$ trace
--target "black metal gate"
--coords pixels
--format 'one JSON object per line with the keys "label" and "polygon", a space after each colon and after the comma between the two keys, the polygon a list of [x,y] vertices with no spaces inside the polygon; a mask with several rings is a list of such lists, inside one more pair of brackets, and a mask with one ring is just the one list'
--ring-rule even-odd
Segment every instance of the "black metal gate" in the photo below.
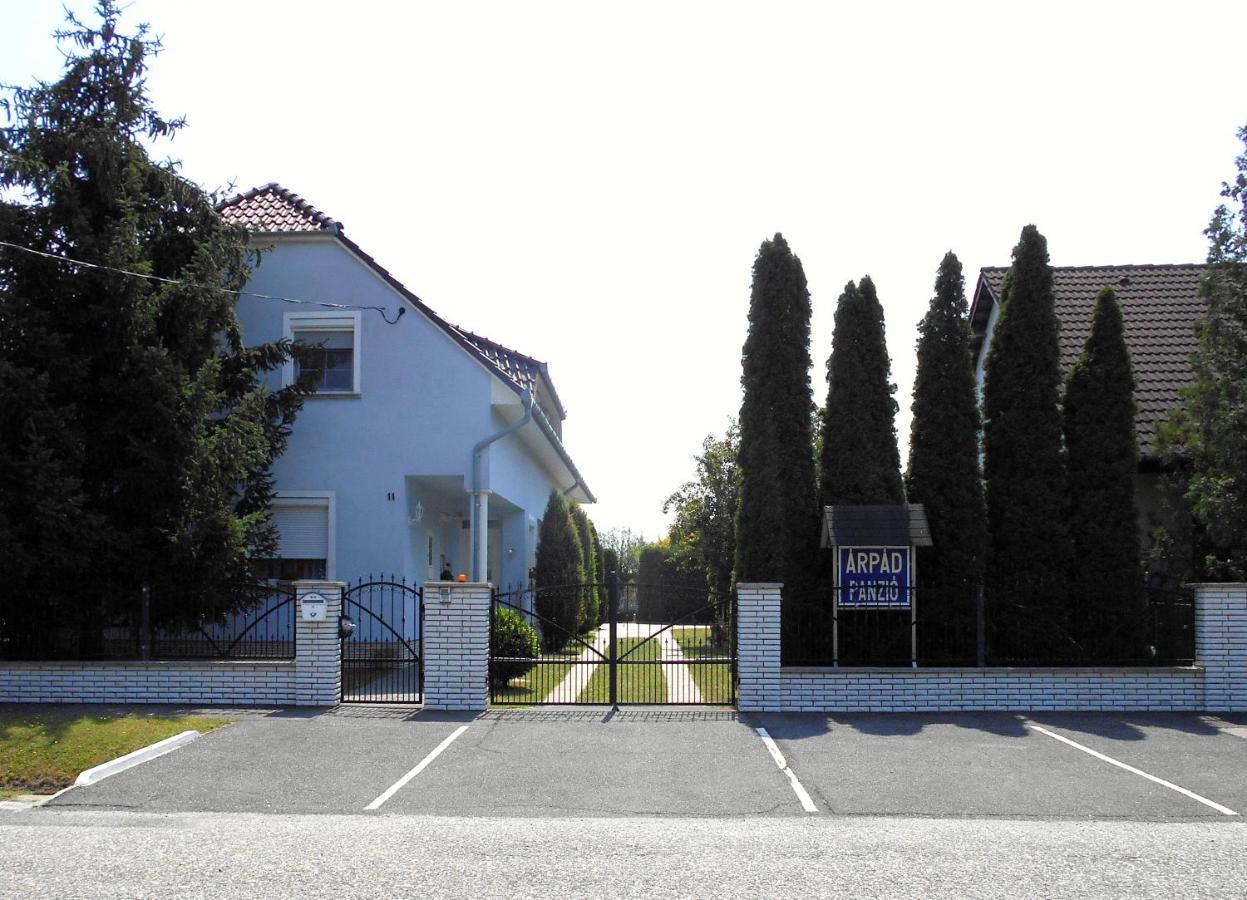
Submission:
{"label": "black metal gate", "polygon": [[422,589],[399,579],[370,579],[348,586],[343,597],[343,611],[354,627],[342,640],[342,703],[371,703],[414,704],[422,702],[423,669],[422,639],[423,613]]}
{"label": "black metal gate", "polygon": [[604,585],[586,584],[541,588],[492,596],[489,670],[490,698],[494,705],[548,705],[563,704],[730,705],[736,702],[735,597],[715,602],[704,588],[657,584],[620,583],[613,579]]}

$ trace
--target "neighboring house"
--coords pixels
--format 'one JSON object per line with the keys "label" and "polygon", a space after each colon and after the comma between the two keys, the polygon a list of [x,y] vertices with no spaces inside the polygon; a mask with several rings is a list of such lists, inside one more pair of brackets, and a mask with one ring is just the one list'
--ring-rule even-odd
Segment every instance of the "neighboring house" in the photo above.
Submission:
{"label": "neighboring house", "polygon": [[[307,346],[280,375],[284,384],[301,377],[317,386],[296,420],[287,451],[273,467],[277,492],[274,515],[280,538],[280,559],[270,562],[272,576],[348,580],[391,573],[416,583],[438,578],[444,568],[509,589],[525,588],[535,559],[538,521],[554,489],[583,504],[595,501],[562,442],[563,409],[545,364],[445,321],[344,234],[343,226],[275,182],[234,197],[218,206],[222,219],[251,229],[254,246],[266,249],[245,290],[256,294],[379,309],[338,309],[243,296],[236,307],[249,344],[291,337]],[[474,448],[515,425],[517,429],[482,449],[474,466]]]}
{"label": "neighboring house", "polygon": [[[1126,339],[1135,378],[1136,430],[1140,459],[1136,493],[1140,514],[1140,527],[1146,537],[1157,523],[1163,467],[1157,455],[1156,439],[1159,426],[1180,401],[1180,390],[1192,380],[1191,358],[1197,346],[1197,326],[1207,307],[1199,296],[1199,284],[1206,267],[1201,264],[1053,267],[1055,308],[1060,327],[1061,364],[1066,376],[1080,355],[1090,332],[1095,296],[1104,285],[1113,287],[1121,308]],[[986,355],[998,316],[1007,266],[981,268],[970,311],[978,388],[982,393]]]}

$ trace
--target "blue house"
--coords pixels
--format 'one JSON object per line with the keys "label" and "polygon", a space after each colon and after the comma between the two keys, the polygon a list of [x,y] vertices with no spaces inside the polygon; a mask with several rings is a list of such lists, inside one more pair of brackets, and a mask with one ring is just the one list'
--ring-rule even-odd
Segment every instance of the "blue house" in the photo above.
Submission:
{"label": "blue house", "polygon": [[445,569],[510,590],[526,588],[535,558],[539,519],[553,489],[582,504],[595,499],[562,442],[564,410],[546,364],[446,321],[345,235],[341,224],[274,182],[236,196],[218,206],[224,220],[250,228],[256,248],[266,248],[245,290],[249,293],[313,302],[292,303],[244,295],[236,306],[247,340],[254,344],[288,337],[306,346],[280,376],[285,384],[301,378],[316,387],[296,421],[289,446],[274,468],[277,496],[273,512],[280,540],[279,559],[268,562],[273,577],[351,580],[370,574],[393,573],[415,583],[438,578]]}

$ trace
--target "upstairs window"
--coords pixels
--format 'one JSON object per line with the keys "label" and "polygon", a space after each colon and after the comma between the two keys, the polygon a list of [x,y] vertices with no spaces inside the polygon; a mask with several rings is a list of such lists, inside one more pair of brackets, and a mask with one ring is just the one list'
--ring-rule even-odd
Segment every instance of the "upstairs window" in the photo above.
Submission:
{"label": "upstairs window", "polygon": [[285,368],[285,384],[298,382],[312,388],[317,396],[359,396],[360,389],[360,318],[357,312],[337,313],[286,313],[285,318],[285,336],[295,343],[295,358]]}
{"label": "upstairs window", "polygon": [[296,381],[319,392],[354,392],[354,336],[351,330],[325,331],[312,331],[299,329],[294,331],[293,338],[297,346],[294,363]]}

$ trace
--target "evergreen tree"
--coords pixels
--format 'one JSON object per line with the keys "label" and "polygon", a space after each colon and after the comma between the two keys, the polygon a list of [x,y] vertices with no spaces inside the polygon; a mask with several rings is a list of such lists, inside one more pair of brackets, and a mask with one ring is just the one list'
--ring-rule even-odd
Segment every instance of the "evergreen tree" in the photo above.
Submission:
{"label": "evergreen tree", "polygon": [[986,361],[984,393],[984,440],[989,549],[986,583],[993,627],[1001,639],[1026,640],[1029,653],[1054,653],[1061,641],[1070,552],[1064,518],[1066,497],[1060,401],[1061,373],[1052,276],[1045,239],[1033,225],[1027,225],[1014,249],[1012,266],[1006,276],[1001,308]]}
{"label": "evergreen tree", "polygon": [[[1193,383],[1184,392],[1182,405],[1161,432],[1166,455],[1185,475],[1185,498],[1198,525],[1203,546],[1202,579],[1247,581],[1247,151],[1236,158],[1237,172],[1234,182],[1223,184],[1222,195],[1235,206],[1219,205],[1205,233],[1210,241],[1209,268],[1201,285],[1201,295],[1209,307],[1200,328]],[[1247,125],[1237,135],[1247,146]]]}
{"label": "evergreen tree", "polygon": [[664,501],[663,512],[675,511],[670,536],[673,556],[683,568],[701,573],[716,603],[730,598],[736,541],[736,512],[739,505],[740,481],[738,465],[739,428],[733,419],[722,439],[709,434],[703,441],[701,453],[695,457],[696,478],[684,484]]}
{"label": "evergreen tree", "polygon": [[979,451],[980,419],[970,343],[971,338],[962,265],[951,250],[942,258],[935,283],[935,293],[919,326],[906,490],[909,502],[924,504],[932,531],[934,547],[919,550],[918,581],[919,650],[940,649],[950,659],[972,659],[975,647],[976,593],[982,582],[986,537],[984,501]]}
{"label": "evergreen tree", "polygon": [[885,337],[884,315],[872,280],[866,275],[857,286],[849,282],[837,302],[832,351],[827,363],[828,398],[822,414],[819,506],[846,504],[897,504],[905,502],[894,418],[897,410]]}
{"label": "evergreen tree", "polygon": [[1064,401],[1064,424],[1069,494],[1068,519],[1071,542],[1077,550],[1072,559],[1070,608],[1072,633],[1089,656],[1109,660],[1134,658],[1141,649],[1143,620],[1141,566],[1135,487],[1138,466],[1131,362],[1124,337],[1121,313],[1112,288],[1104,287],[1097,296],[1091,331],[1082,354],[1068,377]]}
{"label": "evergreen tree", "polygon": [[749,316],[749,329],[742,353],[742,405],[740,419],[740,502],[737,520],[736,581],[780,581],[799,591],[807,588],[815,563],[818,529],[811,427],[813,408],[810,379],[810,299],[802,266],[780,233],[762,243],[754,263]]}
{"label": "evergreen tree", "polygon": [[568,505],[559,491],[553,489],[539,527],[535,569],[536,611],[541,620],[542,642],[545,649],[558,649],[577,633],[581,619],[582,596],[580,587],[585,580],[582,545]]}
{"label": "evergreen tree", "polygon": [[608,600],[606,584],[606,573],[604,552],[598,532],[592,521],[589,519],[589,527],[595,564],[591,580],[594,582],[597,600],[597,617],[595,624],[605,620],[608,615]]}
{"label": "evergreen tree", "polygon": [[580,627],[582,631],[595,626],[600,622],[600,599],[597,587],[596,577],[598,562],[595,550],[593,527],[584,510],[577,504],[571,504],[570,511],[580,542],[585,585],[582,594],[580,617]]}
{"label": "evergreen tree", "polygon": [[184,122],[163,118],[151,105],[144,82],[149,58],[159,47],[142,26],[126,35],[114,0],[100,0],[100,26],[88,27],[73,17],[57,38],[69,48],[61,80],[10,89],[4,103],[13,123],[0,131],[0,239],[48,257],[0,247],[0,547],[0,576],[20,603],[10,605],[2,627],[48,638],[70,625],[79,631],[77,653],[91,652],[104,623],[119,614],[135,617],[142,586],[151,587],[153,626],[173,628],[234,608],[239,601],[226,585],[249,574],[249,557],[271,555],[276,541],[269,514],[272,460],[283,451],[302,391],[268,392],[260,377],[288,359],[288,343],[244,347],[231,293],[245,285],[252,260],[245,231],[222,223],[209,196],[179,175],[176,163],[151,161],[144,144],[172,137]]}

